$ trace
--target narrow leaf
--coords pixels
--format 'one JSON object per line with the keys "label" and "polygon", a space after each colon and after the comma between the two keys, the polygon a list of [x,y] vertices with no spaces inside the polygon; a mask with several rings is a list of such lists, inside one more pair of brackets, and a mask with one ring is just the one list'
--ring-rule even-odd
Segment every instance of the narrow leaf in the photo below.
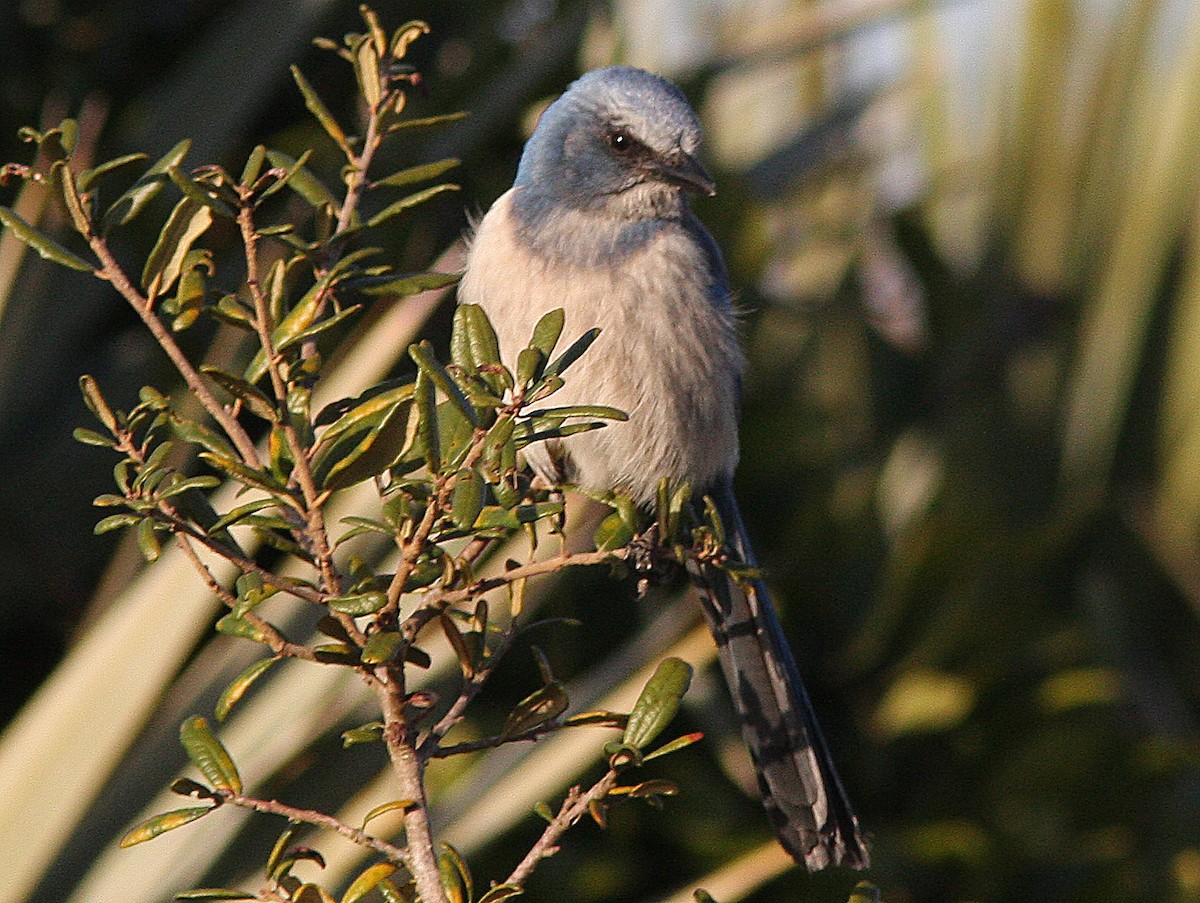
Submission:
{"label": "narrow leaf", "polygon": [[359,874],[346,890],[341,899],[340,903],[356,903],[377,887],[380,881],[391,876],[397,869],[396,865],[386,862],[381,862],[371,866]]}
{"label": "narrow leaf", "polygon": [[195,241],[209,228],[213,219],[212,209],[189,196],[184,196],[177,204],[170,215],[146,261],[142,276],[142,286],[148,296],[152,299],[169,290],[180,274],[184,260]]}
{"label": "narrow leaf", "polygon": [[177,144],[144,173],[105,213],[103,227],[105,231],[116,225],[124,225],[140,213],[170,179],[166,172],[172,167],[178,166],[183,160],[191,146],[190,139],[185,139]]}
{"label": "narrow leaf", "polygon": [[83,272],[91,272],[95,270],[95,266],[67,249],[55,241],[39,232],[19,215],[7,207],[0,207],[0,221],[17,238],[23,242],[45,259],[63,266]]}
{"label": "narrow leaf", "polygon": [[120,848],[126,848],[152,839],[164,833],[194,821],[210,813],[218,806],[209,805],[169,811],[153,817],[141,823],[122,837],[119,843]]}
{"label": "narrow leaf", "polygon": [[225,689],[217,701],[214,708],[214,714],[218,721],[224,721],[232,709],[240,700],[248,690],[278,659],[271,657],[255,662],[238,675]]}
{"label": "narrow leaf", "polygon": [[190,759],[207,779],[217,788],[239,796],[242,791],[241,779],[233,762],[227,751],[215,735],[204,718],[197,716],[183,723],[180,730],[181,741]]}
{"label": "narrow leaf", "polygon": [[678,658],[670,657],[663,660],[643,689],[630,714],[622,741],[624,745],[640,750],[652,741],[663,730],[676,714],[681,700],[690,685],[692,670],[690,665]]}
{"label": "narrow leaf", "polygon": [[437,185],[409,195],[389,205],[366,221],[369,228],[374,228],[405,211],[418,205],[441,193],[460,190],[460,185],[446,183]]}
{"label": "narrow leaf", "polygon": [[332,114],[296,65],[290,67],[294,79],[304,98],[305,105],[326,132],[349,157],[353,154],[352,150],[344,132]]}
{"label": "narrow leaf", "polygon": [[448,158],[441,160],[409,167],[373,182],[373,187],[401,187],[418,182],[436,178],[460,164],[460,160],[456,158]]}
{"label": "narrow leaf", "polygon": [[370,821],[389,812],[398,811],[406,811],[415,807],[417,804],[414,800],[406,798],[387,802],[375,807],[364,816],[361,827],[364,831]]}

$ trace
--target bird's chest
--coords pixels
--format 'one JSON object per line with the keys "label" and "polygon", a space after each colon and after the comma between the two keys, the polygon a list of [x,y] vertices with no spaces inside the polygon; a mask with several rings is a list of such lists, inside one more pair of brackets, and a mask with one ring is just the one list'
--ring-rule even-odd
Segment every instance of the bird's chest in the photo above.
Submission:
{"label": "bird's chest", "polygon": [[641,482],[645,490],[663,476],[704,483],[730,471],[736,458],[736,391],[739,357],[732,317],[725,297],[714,297],[714,283],[701,247],[683,235],[659,235],[633,249],[580,264],[531,252],[505,227],[503,198],[481,223],[474,240],[460,294],[463,300],[484,306],[498,334],[503,358],[511,367],[542,315],[558,307],[566,312],[562,347],[591,328],[601,329],[596,342],[565,375],[566,385],[549,404],[605,404],[621,409],[631,416],[629,421],[571,439],[571,457],[580,468],[581,482]]}

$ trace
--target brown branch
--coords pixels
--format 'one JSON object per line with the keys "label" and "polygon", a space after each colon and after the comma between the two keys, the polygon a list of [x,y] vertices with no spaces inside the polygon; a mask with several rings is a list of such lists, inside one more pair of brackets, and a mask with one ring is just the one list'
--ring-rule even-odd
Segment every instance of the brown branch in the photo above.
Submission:
{"label": "brown branch", "polygon": [[321,812],[289,806],[274,800],[265,800],[239,795],[220,794],[220,798],[231,805],[260,812],[279,815],[294,821],[330,830],[355,843],[379,853],[398,865],[408,866],[411,858],[409,851],[389,843]]}
{"label": "brown branch", "polygon": [[538,840],[506,880],[507,884],[522,886],[540,862],[556,852],[558,842],[564,833],[586,814],[590,805],[608,795],[617,784],[618,772],[611,768],[592,788],[582,793],[577,785],[570,790],[558,814],[545,829]]}
{"label": "brown branch", "polygon": [[261,469],[262,465],[255,445],[242,426],[214,395],[200,373],[186,356],[167,328],[154,313],[152,302],[138,291],[116,260],[103,237],[90,233],[84,236],[103,265],[95,275],[109,282],[132,306],[197,398],[234,444],[245,463],[256,469]]}
{"label": "brown branch", "polygon": [[414,803],[404,811],[404,824],[409,856],[407,863],[416,884],[420,897],[424,903],[448,903],[441,881],[429,818],[423,764],[417,752],[405,711],[405,689],[403,665],[381,665],[370,675],[369,680],[379,697],[384,718],[384,738],[389,756],[401,784],[401,793]]}

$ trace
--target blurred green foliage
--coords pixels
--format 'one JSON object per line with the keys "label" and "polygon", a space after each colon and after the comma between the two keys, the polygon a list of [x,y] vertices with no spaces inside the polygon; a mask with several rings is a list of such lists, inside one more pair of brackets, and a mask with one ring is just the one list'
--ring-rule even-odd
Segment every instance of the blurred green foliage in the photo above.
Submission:
{"label": "blurred green foliage", "polygon": [[[749,358],[738,493],[845,780],[875,847],[873,878],[886,900],[1186,901],[1200,897],[1200,576],[1196,530],[1200,508],[1200,392],[1193,350],[1200,338],[1195,224],[1200,97],[1200,23],[1187,3],[1117,3],[1101,21],[1092,5],[1035,0],[1019,10],[969,2],[974,39],[955,10],[903,3],[848,4],[840,1],[766,18],[750,4],[732,4],[680,80],[705,115],[722,193],[699,209],[726,250],[744,309]],[[296,61],[326,97],[350,96],[352,86],[304,50],[310,37],[356,28],[355,5],[254,2],[60,3],[28,0],[11,19],[0,64],[0,150],[16,159],[15,129],[76,114],[99,159],[136,151],[161,154],[186,134],[196,138],[198,158],[235,161],[261,140],[295,154],[318,140],[286,68]],[[69,436],[83,418],[76,376],[91,371],[127,405],[162,364],[116,298],[71,275],[0,245],[0,460],[10,477],[0,489],[0,561],[5,707],[11,714],[73,636],[83,636],[136,571],[137,550],[92,540],[90,499],[110,480],[106,456],[78,450]],[[463,230],[463,205],[483,207],[510,183],[527,113],[583,66],[616,61],[653,64],[646,51],[667,41],[629,4],[446,2],[384,14],[429,19],[434,33],[416,58],[428,86],[417,113],[471,110],[470,118],[397,150],[396,165],[460,156],[463,188],[395,227],[398,262],[420,270]],[[573,900],[636,901],[704,885],[718,901],[845,900],[847,876],[805,877],[753,858],[771,834],[739,779],[731,718],[699,674],[679,729],[704,729],[707,740],[663,764],[682,791],[663,811],[615,811],[605,833],[580,831],[544,869],[545,888],[582,875]],[[161,699],[113,782],[62,846],[30,900],[65,899],[174,768],[176,713],[226,653],[196,646],[191,667]],[[622,601],[625,590],[590,572],[552,596],[542,614],[580,618],[584,630],[537,640],[567,680],[614,686],[614,648],[644,664],[647,623],[662,636],[668,627]],[[337,780],[310,770],[355,720],[350,703],[327,717],[322,740],[291,755],[269,786],[313,803],[344,800],[373,779],[375,764],[352,749]],[[898,74],[855,95],[837,81],[838,65],[866,53],[880,16],[908,51]],[[540,828],[529,818],[480,847],[481,863],[510,863]],[[771,878],[742,896],[721,893],[711,877],[736,860]],[[515,757],[460,777],[468,795],[522,773]],[[531,660],[489,691],[509,709],[537,672]],[[199,867],[203,878],[240,873],[244,863],[231,851]],[[238,843],[264,857],[274,838],[249,824]],[[435,343],[448,335],[448,305],[428,323]],[[128,253],[145,255],[155,236],[132,236]],[[447,781],[447,809],[471,811]],[[61,211],[28,214],[52,232]],[[961,43],[986,50],[952,65]]]}

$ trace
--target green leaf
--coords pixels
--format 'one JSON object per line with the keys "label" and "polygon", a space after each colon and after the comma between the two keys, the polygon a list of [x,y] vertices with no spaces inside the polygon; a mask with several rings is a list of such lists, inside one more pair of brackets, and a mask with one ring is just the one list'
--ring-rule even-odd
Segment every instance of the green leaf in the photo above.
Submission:
{"label": "green leaf", "polygon": [[439,842],[442,851],[438,858],[439,870],[444,888],[447,892],[451,903],[469,903],[474,897],[473,884],[469,868],[460,853],[451,845],[445,842]]}
{"label": "green leaf", "polygon": [[[213,366],[201,366],[201,371],[210,377],[227,392],[242,401],[246,408],[259,417],[270,422],[278,421],[277,412],[273,403],[265,394],[248,381],[228,373]],[[209,449],[215,453],[217,449]]]}
{"label": "green leaf", "polygon": [[441,465],[439,427],[436,400],[436,388],[431,378],[425,370],[419,368],[414,386],[414,399],[418,416],[417,429],[418,437],[425,449],[426,465],[431,473],[439,473]]}
{"label": "green leaf", "polygon": [[[382,815],[395,811],[406,811],[415,807],[417,804],[413,799],[405,799],[395,800],[384,803],[375,807],[364,816],[361,827],[365,830],[369,822]],[[379,728],[382,730],[382,723]]]}
{"label": "green leaf", "polygon": [[373,188],[388,187],[401,187],[418,182],[436,178],[460,164],[460,160],[456,158],[447,158],[441,160],[409,167],[384,178],[373,181]]}
{"label": "green leaf", "polygon": [[446,183],[437,185],[409,195],[389,205],[368,219],[367,224],[368,228],[374,228],[405,211],[418,205],[441,193],[460,190],[460,186],[456,184]]}
{"label": "green leaf", "polygon": [[16,237],[45,259],[66,267],[83,272],[93,272],[96,267],[48,237],[39,232],[18,214],[7,207],[0,207],[0,222]]}
{"label": "green leaf", "polygon": [[301,158],[294,159],[278,151],[268,150],[267,155],[273,167],[285,170],[287,174],[282,180],[297,194],[315,208],[329,207],[336,210],[338,202],[325,184],[316,177],[303,163],[308,157],[307,151]]}
{"label": "green leaf", "polygon": [[344,731],[341,735],[345,748],[365,743],[377,742],[382,739],[384,724],[380,721],[375,721]]}
{"label": "green leaf", "polygon": [[89,429],[83,428],[76,428],[73,432],[73,438],[80,443],[93,446],[113,448],[115,444],[114,440]]}
{"label": "green leaf", "polygon": [[236,768],[227,751],[215,735],[204,718],[198,716],[185,721],[180,729],[181,741],[190,759],[212,785],[218,789],[237,795],[242,793],[242,783]]}
{"label": "green leaf", "polygon": [[217,701],[214,708],[214,714],[218,721],[224,721],[232,709],[241,699],[247,691],[278,659],[273,656],[253,663],[239,674],[225,689]]}
{"label": "green leaf", "polygon": [[95,167],[83,170],[79,175],[77,182],[77,186],[80,191],[86,192],[101,178],[129,164],[147,159],[147,155],[143,153],[130,153],[99,164]]}
{"label": "green leaf", "polygon": [[370,591],[370,592],[334,597],[327,600],[328,607],[334,611],[356,617],[372,614],[383,608],[387,603],[387,595],[381,591]]}
{"label": "green leaf", "polygon": [[116,225],[124,225],[137,216],[156,195],[169,180],[167,172],[171,167],[178,166],[183,160],[191,146],[190,139],[185,139],[176,145],[161,158],[134,183],[105,213],[103,224],[104,232]]}
{"label": "green leaf", "polygon": [[363,649],[362,660],[363,664],[381,664],[392,660],[397,654],[404,642],[404,635],[395,631],[380,631],[370,635]]}
{"label": "green leaf", "polygon": [[142,276],[142,286],[151,300],[168,291],[179,276],[185,259],[193,244],[211,225],[213,218],[212,208],[186,195],[177,204],[170,215],[146,261]]}
{"label": "green leaf", "polygon": [[480,426],[479,414],[470,403],[451,375],[435,357],[430,343],[426,339],[409,346],[410,355],[422,372],[426,373],[435,385],[458,410],[474,429]]}
{"label": "green leaf", "polygon": [[111,432],[115,432],[118,424],[114,413],[101,393],[95,380],[91,375],[85,374],[80,377],[79,382],[85,403],[101,423]]}
{"label": "green leaf", "polygon": [[336,420],[322,435],[320,449],[313,462],[314,478],[322,488],[341,488],[382,473],[403,453],[407,439],[406,418],[402,416],[412,398],[415,388],[414,384],[406,384],[377,394],[356,405]]}
{"label": "green leaf", "polygon": [[461,120],[467,117],[469,113],[461,111],[421,118],[403,120],[393,125],[389,130],[394,132],[402,129],[421,128],[444,124]]}
{"label": "green leaf", "polygon": [[607,516],[595,530],[593,539],[596,549],[602,551],[610,551],[625,547],[634,538],[634,531],[625,521],[618,512],[614,511]]}
{"label": "green leaf", "polygon": [[478,472],[472,468],[458,471],[451,501],[451,518],[455,525],[464,530],[470,529],[482,509],[484,500],[484,481]]}
{"label": "green leaf", "polygon": [[499,344],[495,331],[482,307],[472,304],[462,304],[461,308],[472,360],[478,369],[501,364]]}
{"label": "green leaf", "polygon": [[525,416],[534,421],[541,419],[560,420],[572,417],[591,417],[608,419],[623,422],[628,420],[628,415],[622,410],[609,406],[590,404],[578,404],[540,409],[528,412]]}
{"label": "green leaf", "polygon": [[560,683],[552,680],[522,700],[510,713],[499,736],[505,738],[524,733],[555,718],[567,709],[569,702],[566,691]]}
{"label": "green leaf", "polygon": [[285,487],[268,472],[253,469],[233,459],[227,458],[206,451],[199,454],[200,458],[244,485],[271,493],[276,500],[285,502],[295,508],[298,504]]}
{"label": "green leaf", "polygon": [[584,333],[577,339],[557,358],[548,365],[545,371],[546,376],[559,376],[582,356],[600,334],[600,328],[592,328]]}
{"label": "green leaf", "polygon": [[411,274],[399,277],[389,277],[380,281],[374,281],[361,286],[361,291],[368,295],[388,295],[396,298],[410,296],[421,292],[438,289],[458,282],[462,277],[458,274],[435,272],[431,271]]}
{"label": "green leaf", "polygon": [[504,901],[523,894],[523,889],[515,885],[506,884],[492,886],[477,903],[501,903]]}
{"label": "green leaf", "polygon": [[122,848],[126,848],[152,839],[166,832],[182,826],[203,817],[215,809],[216,804],[198,807],[184,808],[163,813],[146,820],[124,835],[118,844]]}
{"label": "green leaf", "polygon": [[161,545],[156,534],[154,521],[149,518],[145,518],[138,524],[137,533],[137,540],[140,551],[147,562],[157,561],[161,553]]}
{"label": "green leaf", "polygon": [[215,625],[215,629],[222,634],[242,638],[266,645],[269,640],[268,635],[255,623],[232,612],[221,617]]}
{"label": "green leaf", "polygon": [[202,184],[184,174],[176,167],[169,167],[168,176],[185,197],[208,208],[214,213],[230,219],[236,218],[236,213],[229,205],[216,196]]}
{"label": "green leaf", "polygon": [[557,308],[548,312],[540,318],[534,329],[530,345],[542,352],[548,360],[561,336],[565,322],[565,311],[561,308]]}
{"label": "green leaf", "polygon": [[109,515],[98,522],[93,529],[94,535],[101,535],[108,532],[138,523],[144,519],[142,515],[127,513],[119,513],[117,514]]}
{"label": "green leaf", "polygon": [[352,156],[353,152],[344,132],[332,114],[296,65],[290,67],[294,79],[303,96],[307,108],[326,132],[338,145],[348,157]]}
{"label": "green leaf", "polygon": [[397,869],[396,865],[386,862],[380,862],[369,867],[359,874],[346,890],[341,899],[340,903],[356,903],[377,887],[380,881],[391,876]]}
{"label": "green leaf", "polygon": [[622,740],[623,745],[640,750],[654,740],[674,717],[683,696],[689,687],[692,675],[692,666],[674,656],[663,660],[643,689],[630,714]]}
{"label": "green leaf", "polygon": [[400,59],[406,56],[409,45],[420,37],[430,33],[430,26],[422,20],[411,20],[398,28],[393,35],[391,45],[391,56],[396,59]]}
{"label": "green leaf", "polygon": [[659,757],[673,753],[702,740],[705,735],[701,732],[694,732],[679,737],[663,745],[652,752],[645,755],[642,760],[644,762]]}
{"label": "green leaf", "polygon": [[179,900],[254,900],[259,899],[255,893],[221,888],[200,888],[187,891],[179,892],[174,895],[174,899]]}

